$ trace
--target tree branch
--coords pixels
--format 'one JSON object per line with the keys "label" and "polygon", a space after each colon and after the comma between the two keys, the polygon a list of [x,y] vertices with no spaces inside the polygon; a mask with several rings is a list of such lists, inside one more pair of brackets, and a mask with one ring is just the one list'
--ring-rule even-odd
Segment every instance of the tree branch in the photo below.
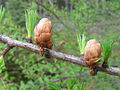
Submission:
{"label": "tree branch", "polygon": [[[24,48],[32,51],[36,53],[39,53],[40,52],[38,47],[36,45],[29,43],[16,40],[13,40],[13,39],[1,34],[0,35],[0,41],[9,45],[12,46]],[[86,66],[85,62],[83,60],[83,56],[78,57],[72,56],[74,55],[69,55],[59,52],[57,52],[53,50],[47,49],[50,53],[51,57],[53,57],[61,60],[66,61],[77,64],[81,66]],[[120,76],[120,69],[118,68],[113,67],[103,68],[101,65],[97,67],[98,71],[104,72],[108,74],[113,75]]]}
{"label": "tree branch", "polygon": [[6,85],[5,84],[5,83],[2,77],[0,75],[0,80],[1,80],[4,86],[5,90],[8,90]]}
{"label": "tree branch", "polygon": [[9,50],[13,48],[13,47],[8,45],[0,54],[0,56],[5,56],[5,54],[9,51],[11,51]]}
{"label": "tree branch", "polygon": [[[21,87],[17,84],[8,79],[5,79],[5,81],[14,85],[18,87],[18,88]],[[3,76],[1,76],[2,78],[3,80]]]}

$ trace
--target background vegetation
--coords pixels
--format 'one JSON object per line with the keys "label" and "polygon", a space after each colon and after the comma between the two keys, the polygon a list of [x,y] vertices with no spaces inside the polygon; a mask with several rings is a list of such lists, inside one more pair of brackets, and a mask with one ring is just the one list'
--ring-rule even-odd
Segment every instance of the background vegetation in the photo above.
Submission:
{"label": "background vegetation", "polygon": [[[87,40],[94,38],[100,41],[107,40],[117,40],[111,56],[109,59],[109,65],[115,66],[120,68],[120,42],[119,44],[120,38],[120,29],[119,31],[120,25],[120,0],[0,0],[0,4],[5,8],[5,16],[0,26],[0,33],[8,36],[14,39],[26,42],[25,38],[27,38],[27,32],[25,24],[25,11],[28,9],[36,10],[38,15],[37,20],[38,22],[41,18],[45,17],[49,18],[52,22],[53,26],[53,37],[54,45],[53,49],[56,51],[62,52],[76,56],[80,56],[79,46],[77,42],[77,34],[79,33],[83,34],[87,36]],[[28,90],[30,89],[35,90],[39,90],[40,85],[41,89],[58,90],[87,90],[119,90],[120,86],[119,87],[120,78],[116,76],[109,75],[100,72],[97,76],[92,77],[89,73],[81,77],[72,78],[61,80],[57,82],[53,82],[55,79],[64,77],[65,76],[76,75],[88,70],[88,68],[84,68],[80,66],[66,62],[60,61],[54,58],[52,58],[49,60],[43,57],[28,50],[23,50],[25,49],[15,47],[4,57],[6,69],[3,71],[1,76],[4,78],[5,85],[7,86],[8,90],[17,90],[18,88],[21,90]],[[7,46],[0,42],[0,53]],[[4,88],[2,81],[0,81],[0,89],[3,90]],[[65,45],[60,46],[60,41],[66,41]],[[36,2],[43,4],[41,5],[37,4]],[[48,84],[46,86],[42,85],[46,83]]]}

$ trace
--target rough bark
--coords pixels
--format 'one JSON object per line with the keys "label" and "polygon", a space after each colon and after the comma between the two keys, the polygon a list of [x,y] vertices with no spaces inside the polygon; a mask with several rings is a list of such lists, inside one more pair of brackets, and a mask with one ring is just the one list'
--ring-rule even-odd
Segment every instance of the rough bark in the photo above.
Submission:
{"label": "rough bark", "polygon": [[[6,43],[7,44],[11,46],[24,48],[32,51],[36,53],[39,53],[40,52],[39,48],[35,45],[30,43],[25,42],[16,40],[13,40],[13,39],[1,34],[0,35],[0,42]],[[81,66],[86,66],[85,61],[84,63],[83,58],[84,56],[77,57],[72,55],[65,54],[60,52],[57,52],[53,50],[47,49],[49,52],[51,57],[58,58],[56,59],[66,61],[77,64]],[[98,71],[104,72],[108,74],[113,75],[120,76],[120,68],[112,67],[104,68],[100,65],[97,67]]]}

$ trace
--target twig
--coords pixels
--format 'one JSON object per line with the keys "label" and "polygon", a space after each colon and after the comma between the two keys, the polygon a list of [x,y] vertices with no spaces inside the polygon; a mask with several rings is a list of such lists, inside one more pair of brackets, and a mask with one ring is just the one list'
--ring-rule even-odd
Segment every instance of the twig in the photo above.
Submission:
{"label": "twig", "polygon": [[[53,2],[50,0],[48,0],[51,6],[53,6]],[[52,9],[55,11],[55,8]]]}
{"label": "twig", "polygon": [[[52,81],[51,79],[51,83],[52,82],[56,82],[67,79],[72,78],[82,77],[85,76],[86,73],[87,75],[88,71],[86,71],[82,73],[77,75],[65,76],[61,78],[56,79]],[[39,88],[43,87],[49,84],[50,83],[47,83],[40,85]]]}
{"label": "twig", "polygon": [[[56,18],[67,28],[72,30],[72,28],[71,28],[63,22],[60,18],[56,13],[49,9],[41,3],[37,1],[36,0],[36,4],[42,7],[46,10],[53,14],[55,17]],[[73,30],[74,30],[74,29],[73,28]]]}
{"label": "twig", "polygon": [[[40,52],[39,50],[40,50],[37,46],[33,44],[20,41],[16,40],[13,40],[13,39],[1,34],[0,35],[0,41],[4,43],[9,44],[11,46],[19,47],[27,49],[37,53],[41,53]],[[83,66],[86,66],[85,62],[83,61],[83,57],[85,56],[76,57],[72,55],[65,54],[60,52],[57,52],[53,50],[47,49],[50,53],[51,57],[57,58],[59,60],[67,61],[73,63]],[[120,69],[115,67],[113,67],[103,68],[101,65],[97,67],[98,69],[98,71],[104,72],[108,74],[113,75],[120,76]]]}
{"label": "twig", "polygon": [[14,85],[18,87],[21,87],[19,85],[15,83],[8,79],[5,80],[5,81]]}
{"label": "twig", "polygon": [[8,45],[0,54],[0,56],[5,56],[5,54],[9,51],[11,51],[9,50],[13,48],[13,46]]}
{"label": "twig", "polygon": [[0,78],[4,86],[5,90],[8,90],[2,77],[0,75]]}
{"label": "twig", "polygon": [[60,19],[59,16],[49,9],[41,3],[37,1],[36,0],[36,4],[42,7],[51,13],[59,20]]}

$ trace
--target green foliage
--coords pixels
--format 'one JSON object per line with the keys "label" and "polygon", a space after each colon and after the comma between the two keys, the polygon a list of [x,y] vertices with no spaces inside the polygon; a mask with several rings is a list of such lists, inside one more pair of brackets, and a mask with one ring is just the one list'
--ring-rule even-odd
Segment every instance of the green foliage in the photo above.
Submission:
{"label": "green foliage", "polygon": [[102,57],[100,58],[95,61],[95,62],[102,61]]}
{"label": "green foliage", "polygon": [[80,54],[84,54],[84,50],[86,45],[86,37],[83,33],[82,35],[78,34],[77,36],[77,40],[79,45]]}
{"label": "green foliage", "polygon": [[76,83],[76,79],[69,79],[68,82],[68,90],[74,90],[75,87],[74,86]]}
{"label": "green foliage", "polygon": [[[6,2],[6,6],[7,14],[6,15],[11,18],[12,22],[13,23],[20,26],[24,26],[25,22],[24,24],[25,20],[24,12],[25,12],[23,5],[20,3],[20,0],[9,0]],[[28,5],[26,1],[24,1],[24,4],[27,6]]]}
{"label": "green foliage", "polygon": [[106,41],[108,40],[105,41],[101,43],[102,45],[102,50],[104,58],[104,62],[108,62],[108,60],[111,54],[112,54],[113,46],[113,41]]}
{"label": "green foliage", "polygon": [[83,81],[80,87],[80,85],[76,86],[79,88],[76,90],[89,90],[88,87],[85,86],[85,82]]}
{"label": "green foliage", "polygon": [[80,83],[79,82],[77,79],[71,78],[73,79],[68,79],[66,83],[67,83],[67,88],[64,88],[60,86],[60,85],[53,82],[50,82],[48,85],[48,89],[51,90],[63,90],[63,89],[67,90],[65,89],[70,90],[88,90],[88,88],[87,88],[85,83],[84,82]]}
{"label": "green foliage", "polygon": [[5,68],[5,65],[3,56],[0,56],[0,77],[2,72]]}
{"label": "green foliage", "polygon": [[48,84],[48,89],[51,90],[62,90],[61,86],[51,82],[51,83]]}
{"label": "green foliage", "polygon": [[25,12],[26,22],[26,27],[28,34],[28,38],[31,38],[32,36],[32,32],[34,29],[35,25],[37,22],[37,12],[33,10],[29,10],[29,9]]}
{"label": "green foliage", "polygon": [[0,10],[0,24],[3,18],[5,13],[5,10],[1,5]]}

